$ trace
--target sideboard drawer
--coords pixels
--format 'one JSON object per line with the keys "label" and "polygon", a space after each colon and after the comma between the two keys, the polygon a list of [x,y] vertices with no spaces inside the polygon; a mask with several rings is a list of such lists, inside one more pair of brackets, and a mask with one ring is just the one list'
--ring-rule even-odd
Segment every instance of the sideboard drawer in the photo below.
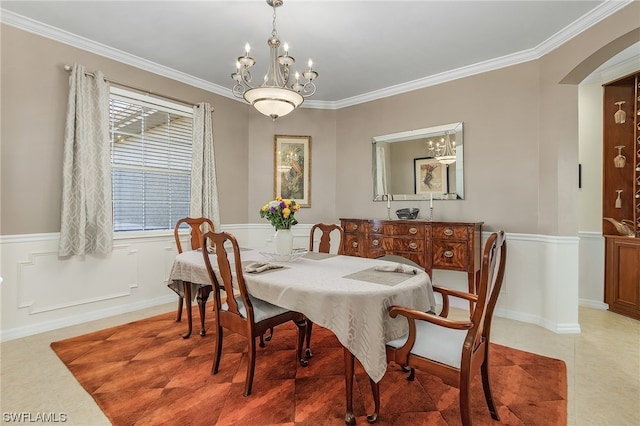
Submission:
{"label": "sideboard drawer", "polygon": [[466,270],[469,264],[468,249],[468,244],[465,242],[458,242],[439,240],[434,240],[432,244],[432,263],[434,268],[458,270]]}
{"label": "sideboard drawer", "polygon": [[425,239],[425,226],[420,224],[390,223],[384,223],[374,222],[369,224],[368,233],[399,237],[412,237]]}
{"label": "sideboard drawer", "polygon": [[414,252],[420,252],[424,253],[425,248],[424,245],[424,240],[414,239],[399,238],[395,238],[393,241],[393,248],[395,251]]}
{"label": "sideboard drawer", "polygon": [[365,248],[364,237],[360,235],[351,233],[345,233],[344,250],[344,254],[349,256],[366,257],[366,252]]}
{"label": "sideboard drawer", "polygon": [[365,231],[365,226],[363,222],[361,221],[354,220],[350,220],[348,221],[344,221],[342,226],[346,234],[347,233],[364,233]]}
{"label": "sideboard drawer", "polygon": [[432,228],[433,235],[431,236],[435,239],[464,240],[468,240],[469,238],[468,227],[463,225],[436,225],[434,224]]}

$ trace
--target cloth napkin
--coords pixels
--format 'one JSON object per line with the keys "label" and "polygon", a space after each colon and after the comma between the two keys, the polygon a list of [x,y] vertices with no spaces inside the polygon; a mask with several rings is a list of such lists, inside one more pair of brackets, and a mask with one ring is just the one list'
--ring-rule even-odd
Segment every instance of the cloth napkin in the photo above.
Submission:
{"label": "cloth napkin", "polygon": [[403,273],[411,275],[417,274],[416,269],[408,265],[397,263],[399,264],[393,265],[376,266],[374,269],[381,272],[394,272]]}
{"label": "cloth napkin", "polygon": [[257,262],[258,263],[253,263],[246,266],[245,268],[245,272],[250,273],[258,273],[266,271],[266,270],[283,268],[283,266],[279,265]]}

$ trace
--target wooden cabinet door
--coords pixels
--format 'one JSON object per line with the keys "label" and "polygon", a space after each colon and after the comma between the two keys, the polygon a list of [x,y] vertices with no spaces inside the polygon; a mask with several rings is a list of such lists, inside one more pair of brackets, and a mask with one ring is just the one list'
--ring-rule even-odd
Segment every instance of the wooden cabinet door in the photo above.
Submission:
{"label": "wooden cabinet door", "polygon": [[640,320],[640,239],[619,237],[606,237],[607,245],[605,267],[605,302],[609,304],[609,310],[624,315]]}

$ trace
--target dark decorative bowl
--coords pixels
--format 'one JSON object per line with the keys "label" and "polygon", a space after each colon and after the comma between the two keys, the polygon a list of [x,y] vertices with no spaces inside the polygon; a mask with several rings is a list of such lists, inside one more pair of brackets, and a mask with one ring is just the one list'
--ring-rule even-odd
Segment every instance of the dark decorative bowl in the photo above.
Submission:
{"label": "dark decorative bowl", "polygon": [[416,219],[420,210],[419,208],[404,208],[396,211],[396,214],[399,219]]}

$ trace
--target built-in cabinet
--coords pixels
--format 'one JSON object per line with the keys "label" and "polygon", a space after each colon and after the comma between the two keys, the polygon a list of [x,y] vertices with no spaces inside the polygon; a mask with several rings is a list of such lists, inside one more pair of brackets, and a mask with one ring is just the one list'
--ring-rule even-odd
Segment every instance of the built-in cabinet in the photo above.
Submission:
{"label": "built-in cabinet", "polygon": [[469,290],[475,292],[481,265],[481,240],[482,222],[467,223],[463,222],[435,222],[415,220],[390,220],[341,218],[341,225],[345,232],[345,254],[354,256],[374,258],[389,254],[402,256],[413,261],[423,267],[430,276],[433,268],[466,272],[468,274]]}
{"label": "built-in cabinet", "polygon": [[611,311],[635,318],[640,320],[640,114],[640,72],[633,74],[604,85],[603,114],[603,188],[602,205],[603,217],[613,221],[603,219],[603,233],[605,240],[605,300]]}

